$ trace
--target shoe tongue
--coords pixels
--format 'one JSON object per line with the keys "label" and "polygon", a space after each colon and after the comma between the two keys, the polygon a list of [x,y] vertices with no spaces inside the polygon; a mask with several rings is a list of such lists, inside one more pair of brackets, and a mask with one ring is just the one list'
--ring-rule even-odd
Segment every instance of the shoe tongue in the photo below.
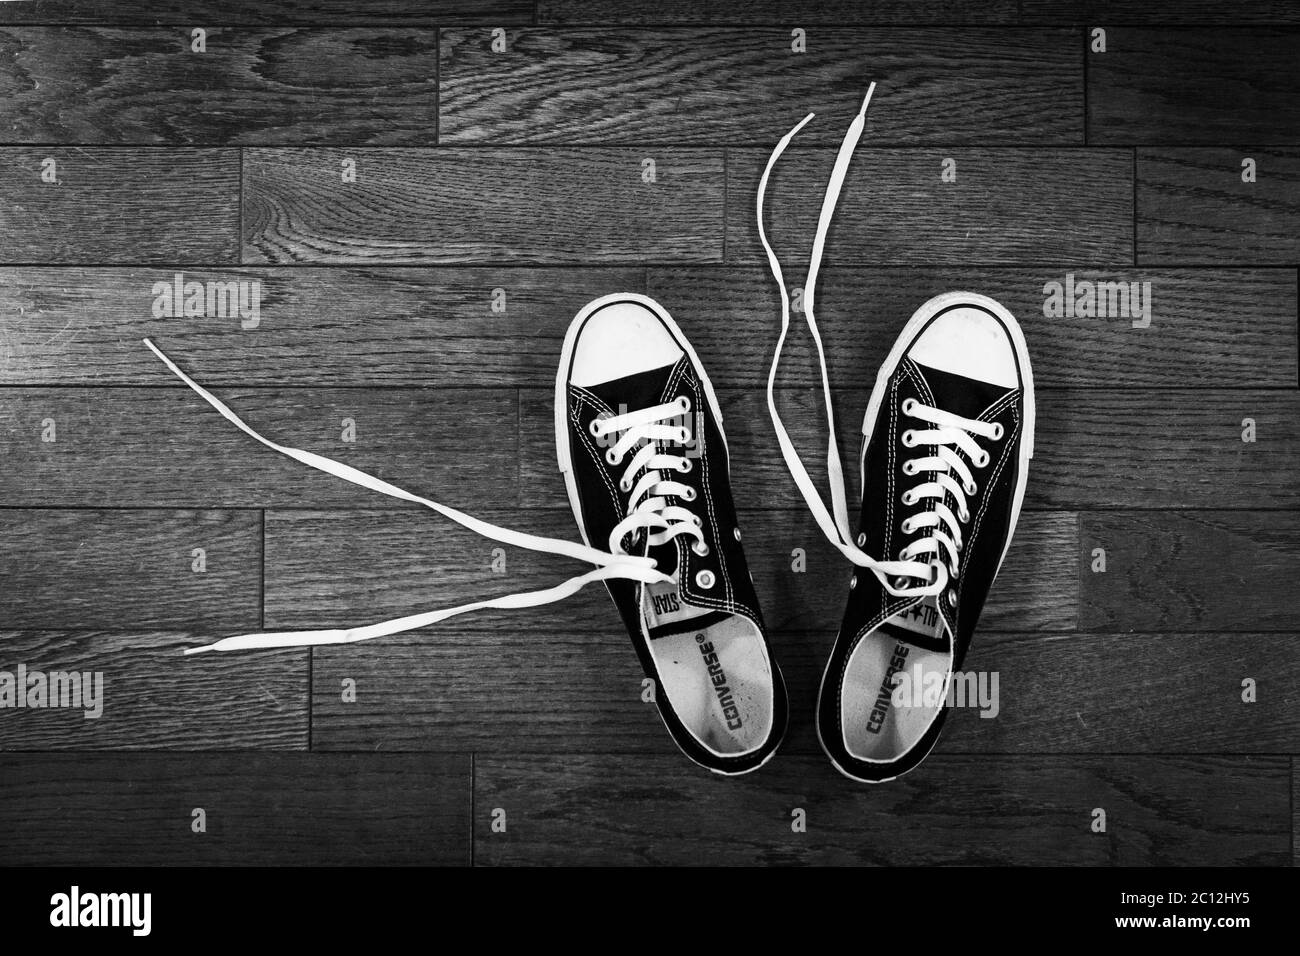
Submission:
{"label": "shoe tongue", "polygon": [[896,641],[913,645],[930,650],[944,651],[948,648],[946,631],[938,611],[935,596],[927,596],[911,607],[889,618],[878,626],[878,631]]}
{"label": "shoe tongue", "polygon": [[603,402],[616,414],[638,410],[662,404],[665,389],[678,362],[636,373],[623,377],[583,387]]}
{"label": "shoe tongue", "polygon": [[1010,391],[1007,387],[973,379],[913,362],[929,386],[933,394],[935,407],[969,419],[977,419],[991,405]]}

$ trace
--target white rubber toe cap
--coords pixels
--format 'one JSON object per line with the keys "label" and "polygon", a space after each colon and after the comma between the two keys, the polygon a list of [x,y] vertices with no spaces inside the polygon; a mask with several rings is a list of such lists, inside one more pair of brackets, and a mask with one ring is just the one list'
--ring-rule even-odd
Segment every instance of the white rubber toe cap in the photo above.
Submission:
{"label": "white rubber toe cap", "polygon": [[655,313],[640,303],[627,301],[612,303],[601,308],[590,316],[583,325],[574,346],[570,376],[572,383],[581,386],[591,386],[674,363],[684,354],[670,331]]}
{"label": "white rubber toe cap", "polygon": [[1013,342],[999,320],[979,307],[958,305],[945,311],[927,325],[908,351],[909,358],[922,365],[1007,388],[1019,387],[1020,383]]}

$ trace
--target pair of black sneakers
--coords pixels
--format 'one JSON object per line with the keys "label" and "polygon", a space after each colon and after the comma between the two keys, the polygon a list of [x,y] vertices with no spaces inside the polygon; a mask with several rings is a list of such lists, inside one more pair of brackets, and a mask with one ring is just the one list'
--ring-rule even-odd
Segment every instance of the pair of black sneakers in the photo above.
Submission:
{"label": "pair of black sneakers", "polygon": [[[844,618],[822,682],[816,721],[823,746],[838,769],[858,781],[886,781],[916,766],[936,742],[945,717],[948,684],[965,655],[976,621],[1009,544],[1019,511],[1032,447],[1033,392],[1027,356],[1019,327],[1005,308],[982,296],[952,292],[926,303],[911,319],[879,374],[863,424],[861,515],[857,533],[847,542],[804,473],[800,477],[820,522],[862,570],[851,580]],[[730,481],[730,464],[721,411],[707,374],[681,330],[663,307],[639,294],[599,298],[581,310],[568,332],[557,378],[555,402],[557,453],[575,515],[587,544],[650,559],[669,579],[658,584],[616,579],[606,583],[656,693],[660,714],[677,744],[694,762],[722,774],[743,774],[771,759],[787,727],[787,699],[747,564]],[[903,669],[944,690],[919,706],[893,703],[894,675]],[[778,438],[793,470],[803,470],[777,418]]]}
{"label": "pair of black sneakers", "polygon": [[[312,452],[284,446],[260,435],[147,341],[160,360],[226,419],[262,444],[311,467],[385,495],[422,505],[495,541],[590,562],[595,569],[543,591],[520,593],[348,629],[240,635],[186,652],[354,643],[427,626],[455,615],[486,608],[526,608],[557,601],[596,581],[605,582],[656,691],[656,704],[674,740],[693,761],[721,774],[753,771],[774,755],[787,725],[786,691],[766,635],[758,597],[748,569],[730,483],[730,463],[720,407],[701,362],[668,312],[645,295],[624,294],[602,297],[580,310],[566,336],[556,382],[555,417],[558,460],[584,543],[539,537],[494,525]],[[758,191],[758,229],[782,298],[782,329],[768,381],[768,401],[779,449],[821,530],[856,567],[840,631],[822,681],[816,718],[822,744],[837,768],[855,780],[882,782],[914,768],[934,746],[945,718],[948,692],[1016,526],[1033,446],[1034,402],[1031,372],[1022,332],[1008,311],[986,296],[951,292],[924,303],[907,324],[879,373],[863,422],[861,516],[856,534],[850,528],[822,344],[814,316],[816,280],[825,239],[854,147],[863,130],[870,92],[841,147],[825,192],[803,297],[803,314],[818,350],[830,437],[827,458],[832,507],[828,510],[783,427],[773,390],[791,315],[780,264],[763,231],[763,203],[771,167],[811,114],[782,139],[765,169]],[[896,700],[895,678],[905,668],[913,680],[942,691]]]}

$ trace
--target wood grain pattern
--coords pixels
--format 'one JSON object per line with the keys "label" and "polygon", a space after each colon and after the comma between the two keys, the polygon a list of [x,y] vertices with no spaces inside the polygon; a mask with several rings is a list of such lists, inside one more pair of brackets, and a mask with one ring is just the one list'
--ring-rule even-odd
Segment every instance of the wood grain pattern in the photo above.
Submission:
{"label": "wood grain pattern", "polygon": [[[117,149],[68,147],[4,148],[0,151],[0,262],[64,263],[235,262],[238,256],[239,158],[235,149]],[[42,171],[52,168],[57,182],[42,182]]]}
{"label": "wood grain pattern", "polygon": [[1081,559],[1090,566],[1093,548],[1105,549],[1107,569],[1103,574],[1086,570],[1081,579],[1082,599],[1081,627],[1138,631],[1238,629],[1300,631],[1300,611],[1289,588],[1278,589],[1277,582],[1293,576],[1300,550],[1300,513],[1292,511],[1236,512],[1199,510],[1191,512],[1136,512],[1116,514],[1086,514],[1081,517]]}
{"label": "wood grain pattern", "polygon": [[[147,335],[185,354],[187,371],[208,387],[254,385],[407,386],[542,386],[553,381],[564,332],[581,306],[600,293],[645,290],[643,269],[413,268],[271,267],[214,271],[185,269],[181,283],[255,283],[260,297],[256,328],[242,328],[248,320],[228,309],[225,317],[153,319],[154,283],[175,284],[175,270],[68,268],[0,268],[0,385],[150,385],[158,383],[159,361],[139,343]],[[503,291],[505,312],[493,312],[496,289]]]}
{"label": "wood grain pattern", "polygon": [[[160,388],[6,388],[0,407],[0,496],[8,507],[187,507],[405,507],[402,503],[316,471],[265,448],[228,423],[159,365]],[[515,393],[478,390],[223,389],[216,393],[252,426],[274,440],[339,460],[410,490],[462,508],[514,503],[518,486]],[[56,422],[58,442],[41,442],[42,421]],[[356,442],[342,441],[346,418],[356,423]],[[176,349],[170,355],[184,369],[188,363],[184,349]]]}
{"label": "wood grain pattern", "polygon": [[1288,0],[1020,0],[1020,20],[1025,23],[1130,25],[1184,26],[1194,24],[1215,24],[1235,27],[1250,24],[1300,23],[1300,11]]}
{"label": "wood grain pattern", "polygon": [[1300,81],[1293,66],[1300,55],[1300,30],[1280,26],[1244,28],[1217,26],[1198,29],[1116,28],[1109,30],[1105,54],[1090,54],[1088,73],[1088,142],[1100,144],[1183,145],[1233,144],[1254,142],[1276,145],[1300,143]]}
{"label": "wood grain pattern", "polygon": [[440,77],[440,143],[562,144],[773,145],[808,108],[817,110],[820,120],[801,138],[804,143],[838,144],[872,80],[879,85],[870,120],[871,144],[1015,142],[1038,146],[1082,143],[1083,82],[1079,35],[1075,31],[962,28],[908,29],[826,29],[808,34],[806,53],[793,54],[791,28],[748,28],[741,30],[699,28],[651,29],[518,28],[509,32],[507,52],[494,52],[488,28],[442,30]]}
{"label": "wood grain pattern", "polygon": [[532,23],[535,4],[526,0],[372,0],[359,4],[352,0],[205,0],[142,0],[128,4],[105,4],[100,0],[35,0],[0,5],[0,23],[84,24],[191,25],[265,24],[340,25],[392,24],[435,25],[442,23]]}
{"label": "wood grain pattern", "polygon": [[[1212,389],[1113,390],[1040,388],[1037,392],[1036,447],[1025,498],[1026,507],[1071,510],[1083,508],[1280,508],[1300,505],[1300,491],[1293,477],[1300,448],[1300,394],[1294,390]],[[803,502],[776,447],[763,391],[719,389],[732,461],[733,490],[739,504],[768,501],[796,508]],[[526,390],[521,393],[521,476],[526,487],[536,482],[557,482],[550,394]],[[826,453],[825,416],[818,390],[791,388],[778,392],[778,408],[802,459],[815,474],[823,472]],[[866,390],[834,391],[840,449],[850,484],[850,501],[858,493],[855,462],[859,453],[861,417],[870,395]],[[1241,441],[1244,418],[1255,419],[1257,441],[1249,445]]]}
{"label": "wood grain pattern", "polygon": [[[981,264],[1076,263],[1092,268],[1132,264],[1132,157],[1128,151],[1084,149],[1060,150],[963,149],[885,150],[867,148],[875,141],[873,119],[850,167],[826,246],[825,262],[977,265]],[[788,275],[803,277],[826,182],[835,159],[832,150],[790,150],[773,170],[766,201],[766,229]],[[728,154],[727,260],[748,265],[765,262],[755,223],[754,198],[768,152],[732,149]],[[957,182],[945,183],[940,180],[945,159],[955,160]]]}
{"label": "wood grain pattern", "polygon": [[101,716],[87,719],[84,709],[6,709],[0,723],[0,750],[16,751],[153,749],[172,750],[306,750],[309,740],[308,679],[310,666],[308,650],[299,649],[239,654],[182,655],[183,649],[210,642],[215,621],[203,623],[206,633],[152,632],[118,622],[113,631],[0,631],[0,667],[13,674],[19,662],[32,670],[102,673],[103,699]]}
{"label": "wood grain pattern", "polygon": [[[1293,264],[1300,256],[1300,151],[1246,147],[1235,149],[1138,149],[1136,157],[1137,262],[1144,264],[1167,263],[1218,263]],[[1242,182],[1243,160],[1247,158],[1256,160],[1256,182]]]}
{"label": "wood grain pattern", "polygon": [[[962,708],[952,715],[939,746],[939,753],[971,752],[1281,754],[1292,752],[1300,727],[1300,696],[1295,689],[1300,672],[1296,633],[1272,634],[1250,633],[1257,621],[1250,615],[1217,633],[1022,635],[979,633],[963,669],[998,673],[998,709],[995,717],[981,717],[977,708]],[[1242,682],[1246,677],[1257,681],[1257,702],[1244,703]]]}
{"label": "wood grain pattern", "polygon": [[[502,546],[436,516],[408,511],[333,513],[272,511],[266,517],[265,623],[272,629],[326,628],[371,622],[503,594],[547,588],[590,569],[579,562]],[[741,511],[746,553],[769,627],[821,628],[833,633],[842,616],[851,568],[824,539],[805,511],[753,511]],[[1027,514],[984,618],[987,624],[1014,629],[1072,629],[1077,619],[1078,558],[1075,516],[1059,514]],[[578,632],[623,633],[603,587],[592,586],[564,602],[524,612],[480,612],[455,622],[456,629],[483,630],[533,626]],[[581,540],[568,510],[480,511],[478,516],[503,526],[568,541]],[[792,549],[805,551],[806,571],[793,571]],[[503,571],[493,570],[495,550],[504,551]],[[440,627],[427,632],[436,641]]]}
{"label": "wood grain pattern", "polygon": [[[353,647],[317,649],[313,667],[313,748],[329,750],[475,750],[481,754],[600,753],[675,755],[676,751],[652,705],[641,701],[643,675],[630,644],[615,620],[604,633],[587,634],[545,618],[474,631],[464,623]],[[1185,633],[1159,635],[1016,633],[987,628],[982,623],[963,669],[997,679],[996,698],[971,699],[952,714],[936,754],[1187,754],[1290,753],[1299,726],[1297,714],[1295,634]],[[791,717],[781,753],[821,755],[813,720],[821,677],[835,636],[834,627],[820,631],[778,630],[769,634],[773,655],[786,680]],[[1258,702],[1243,703],[1241,681],[1248,676],[1258,681]],[[342,701],[343,680],[356,681],[356,703]]]}
{"label": "wood grain pattern", "polygon": [[[50,510],[0,508],[0,619],[9,628],[155,628],[178,627],[249,628],[259,624],[261,607],[261,516],[255,512],[221,512]],[[195,549],[203,549],[203,572],[194,572]]]}
{"label": "wood grain pattern", "polygon": [[[314,150],[258,149],[244,152],[244,261],[249,262],[410,263],[504,262],[512,264],[719,261],[722,255],[724,168],[721,150],[664,149],[649,155],[643,150],[615,149],[497,150],[486,163],[482,151],[471,149]],[[356,160],[357,182],[341,183],[342,160]],[[655,159],[656,182],[642,182],[642,158]]]}
{"label": "wood grain pattern", "polygon": [[[234,312],[199,318],[152,318],[154,283],[175,284],[176,269],[0,267],[0,385],[155,385],[158,361],[138,344],[145,335],[184,349],[189,371],[206,385],[481,386],[546,388],[552,382],[565,331],[580,308],[600,293],[647,290],[645,270],[632,268],[272,267],[183,271],[182,283],[256,283],[260,298],[256,329]],[[1104,271],[1062,268],[864,267],[841,265],[823,271],[817,294],[819,320],[833,383],[867,388],[907,317],[932,295],[955,288],[983,292],[1005,303],[1025,328],[1039,385],[1107,388],[1184,386],[1191,380],[1210,387],[1295,387],[1297,284],[1294,269],[1120,269]],[[761,266],[650,268],[649,292],[677,318],[717,385],[756,387],[765,384],[780,309],[773,280]],[[1045,285],[1064,282],[1071,273],[1079,283],[1150,283],[1151,326],[1136,330],[1129,315],[1045,317]],[[782,385],[820,384],[798,314],[781,370]],[[505,312],[492,311],[496,289],[503,293]]]}
{"label": "wood grain pattern", "polygon": [[[461,865],[469,862],[469,758],[463,755],[171,754],[0,755],[0,824],[10,836],[0,851],[0,862],[12,865],[120,866],[125,865]],[[206,810],[206,833],[191,832],[192,809]]]}
{"label": "wood grain pattern", "polygon": [[[777,760],[760,775],[734,780],[678,772],[679,758],[486,755],[476,759],[475,861],[484,864],[562,863],[675,864],[892,864],[1189,865],[1212,859],[1227,864],[1283,865],[1290,860],[1289,761],[1284,758],[1166,757],[932,757],[919,770],[886,787],[848,787],[823,758]],[[508,832],[491,833],[488,807],[506,809]],[[1107,834],[1091,833],[1092,810],[1100,806],[1107,811]],[[807,833],[792,833],[791,810],[797,807],[807,811]]]}
{"label": "wood grain pattern", "polygon": [[[879,367],[910,315],[932,296],[958,288],[993,296],[1015,314],[1026,334],[1038,387],[1182,387],[1192,380],[1206,387],[1293,387],[1297,384],[1296,279],[1293,269],[1151,270],[1122,269],[1099,271],[1070,268],[863,267],[839,265],[823,271],[816,290],[817,318],[832,382],[843,387],[871,388]],[[781,310],[776,284],[764,267],[697,267],[649,270],[648,292],[670,311],[689,336],[715,384],[765,386]],[[1070,273],[1078,283],[1126,283],[1125,296],[1135,282],[1144,303],[1150,299],[1150,328],[1132,328],[1133,313],[1102,316],[1045,315],[1048,282],[1065,286]],[[779,379],[783,385],[820,385],[813,344],[796,312]],[[787,282],[799,286],[803,275],[787,276]],[[736,349],[735,342],[749,340],[750,347]]]}
{"label": "wood grain pattern", "polygon": [[558,25],[596,25],[623,26],[635,24],[755,24],[790,25],[822,24],[837,26],[862,24],[975,23],[1010,23],[1017,19],[1017,3],[1013,0],[992,0],[982,3],[975,0],[875,0],[868,4],[846,0],[719,0],[706,4],[683,0],[663,0],[651,6],[624,0],[539,0],[538,23]]}
{"label": "wood grain pattern", "polygon": [[0,61],[5,62],[9,89],[0,107],[0,125],[8,142],[51,142],[198,145],[289,143],[428,144],[436,143],[438,102],[437,37],[435,31],[285,28],[272,30],[212,27],[207,29],[206,52],[191,52],[191,26],[165,28],[13,27],[0,30]]}

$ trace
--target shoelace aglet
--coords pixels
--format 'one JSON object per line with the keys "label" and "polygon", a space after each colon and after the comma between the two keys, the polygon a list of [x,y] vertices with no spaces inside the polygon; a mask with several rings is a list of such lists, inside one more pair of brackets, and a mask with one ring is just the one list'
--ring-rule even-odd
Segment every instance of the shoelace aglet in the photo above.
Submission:
{"label": "shoelace aglet", "polygon": [[876,85],[873,80],[869,85],[858,115],[864,118],[867,111]]}

